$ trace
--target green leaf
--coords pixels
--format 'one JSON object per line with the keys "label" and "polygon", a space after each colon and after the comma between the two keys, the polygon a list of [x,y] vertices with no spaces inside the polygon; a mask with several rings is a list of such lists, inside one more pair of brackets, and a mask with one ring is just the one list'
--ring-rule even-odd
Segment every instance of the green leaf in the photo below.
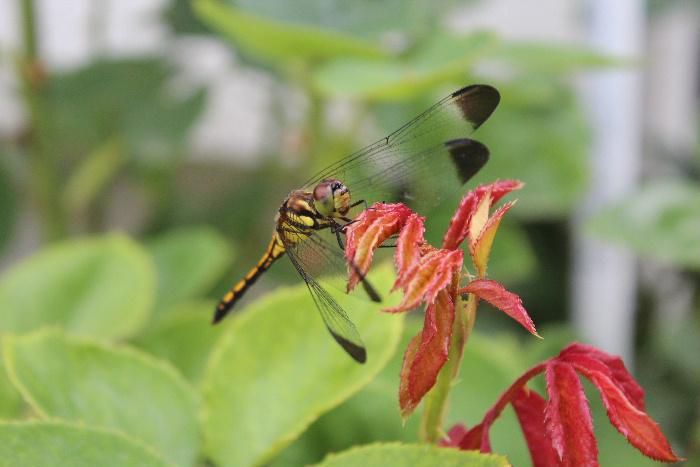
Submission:
{"label": "green leaf", "polygon": [[269,466],[274,467],[285,467],[291,465],[306,465],[318,463],[329,453],[342,451],[355,446],[379,442],[401,441],[407,443],[419,442],[418,436],[420,416],[411,417],[404,425],[401,417],[398,401],[399,374],[402,364],[404,351],[410,340],[422,328],[423,322],[420,312],[411,312],[405,321],[406,327],[397,351],[389,362],[373,380],[360,391],[334,409],[324,414],[305,431],[302,436],[280,453]]}
{"label": "green leaf", "polygon": [[199,446],[198,426],[196,417],[197,403],[194,391],[172,367],[142,353],[126,348],[114,348],[81,338],[66,335],[56,330],[44,330],[21,337],[5,337],[3,351],[8,374],[25,399],[42,418],[57,418],[84,423],[89,426],[115,429],[143,441],[154,448],[171,462],[184,467],[195,464]]}
{"label": "green leaf", "polygon": [[386,39],[387,35],[401,35],[407,42],[419,35],[423,36],[432,33],[452,5],[453,0],[412,0],[409,8],[405,8],[405,0],[355,0],[351,2],[344,1],[312,0],[296,0],[292,2],[281,2],[277,0],[227,0],[227,3],[241,9],[248,13],[285,23],[305,25],[328,30],[332,30],[353,36],[376,40]]}
{"label": "green leaf", "polygon": [[[281,290],[255,303],[235,318],[225,337],[220,340],[212,354],[203,384],[205,453],[217,464],[223,466],[259,465],[266,462],[296,438],[319,416],[347,399],[371,381],[395,352],[402,329],[402,317],[380,313],[377,304],[336,293],[339,303],[345,308],[360,331],[368,350],[368,362],[363,365],[356,363],[337,345],[323,325],[305,285]],[[385,268],[372,282],[381,290],[388,289],[393,279]]]}
{"label": "green leaf", "polygon": [[14,266],[0,278],[0,332],[25,332],[47,325],[60,325],[73,333],[93,335],[109,338],[119,338],[134,334],[146,321],[152,305],[156,287],[154,267],[148,254],[137,244],[124,235],[112,234],[106,236],[73,240],[47,248]]}
{"label": "green leaf", "polygon": [[382,50],[370,42],[331,30],[273,20],[247,13],[237,8],[218,0],[194,0],[193,6],[196,14],[205,24],[228,38],[236,45],[251,55],[272,62],[276,65],[294,60],[311,60],[326,59],[341,56],[377,57],[383,55]]}
{"label": "green leaf", "polygon": [[43,467],[65,466],[76,467],[113,466],[146,467],[164,467],[170,465],[150,449],[138,442],[118,433],[84,427],[55,421],[46,422],[0,423],[0,467],[15,467],[20,466]]}
{"label": "green leaf", "polygon": [[473,451],[462,451],[423,444],[406,444],[392,443],[390,444],[378,444],[359,447],[337,454],[330,455],[317,467],[384,467],[390,465],[394,467],[427,467],[438,466],[491,467],[506,467],[511,465],[505,457],[493,454],[483,454]]}
{"label": "green leaf", "polygon": [[617,66],[629,66],[633,63],[631,59],[625,59],[608,56],[591,49],[575,45],[566,45],[519,41],[517,42],[505,42],[490,55],[489,60],[501,60],[507,65],[521,68],[531,74],[536,72],[561,73],[576,71],[584,69],[607,68]]}
{"label": "green leaf", "polygon": [[156,302],[156,312],[159,313],[175,304],[203,295],[213,287],[229,265],[233,256],[232,249],[227,241],[215,230],[209,227],[185,227],[170,231],[150,241],[148,245],[154,258],[158,275],[158,290]]}
{"label": "green leaf", "polygon": [[166,312],[163,318],[136,340],[137,345],[157,357],[168,360],[172,363],[192,382],[199,382],[202,376],[209,355],[216,341],[227,328],[230,321],[226,321],[220,325],[215,326],[211,324],[211,319],[216,303],[212,301],[182,302]]}
{"label": "green leaf", "polygon": [[588,227],[592,233],[602,238],[622,244],[642,254],[660,259],[675,265],[694,270],[700,270],[700,201],[700,187],[693,184],[670,180],[665,182],[657,182],[644,187],[624,200],[604,210],[590,221]]}
{"label": "green leaf", "polygon": [[406,58],[390,58],[383,60],[364,60],[360,58],[342,57],[318,68],[314,75],[314,85],[324,95],[380,100],[389,100],[404,99],[418,95],[432,89],[441,84],[462,78],[476,60],[487,54],[498,42],[498,38],[490,33],[479,32],[464,36],[437,35],[424,45]]}

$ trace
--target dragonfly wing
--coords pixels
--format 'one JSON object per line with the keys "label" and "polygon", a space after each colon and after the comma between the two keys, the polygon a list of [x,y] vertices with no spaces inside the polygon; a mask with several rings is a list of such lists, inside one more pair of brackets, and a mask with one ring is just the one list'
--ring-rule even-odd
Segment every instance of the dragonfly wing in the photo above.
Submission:
{"label": "dragonfly wing", "polygon": [[[307,274],[313,277],[324,286],[329,286],[344,293],[347,291],[348,273],[348,268],[355,268],[355,272],[361,277],[361,283],[367,295],[372,301],[381,302],[381,297],[368,280],[353,264],[348,262],[344,255],[343,248],[338,239],[329,229],[312,231],[304,241],[285,246],[288,250],[292,249],[299,264]],[[283,228],[293,236],[299,232],[292,226],[288,226]],[[340,241],[345,242],[342,235]]]}
{"label": "dragonfly wing", "polygon": [[388,136],[361,150],[344,158],[315,175],[305,186],[310,189],[325,178],[338,178],[347,185],[355,199],[364,199],[369,203],[376,201],[401,201],[415,208],[426,208],[436,205],[446,196],[454,193],[488,161],[488,149],[482,144],[466,138],[488,118],[495,109],[500,99],[499,93],[495,88],[485,85],[473,85],[452,93]]}
{"label": "dragonfly wing", "polygon": [[326,327],[338,344],[357,362],[362,363],[366,362],[366,350],[358,331],[346,313],[325,288],[321,286],[302,264],[303,260],[298,256],[299,246],[311,240],[307,239],[291,247],[287,252],[290,259],[297,271],[305,282],[318,309]]}

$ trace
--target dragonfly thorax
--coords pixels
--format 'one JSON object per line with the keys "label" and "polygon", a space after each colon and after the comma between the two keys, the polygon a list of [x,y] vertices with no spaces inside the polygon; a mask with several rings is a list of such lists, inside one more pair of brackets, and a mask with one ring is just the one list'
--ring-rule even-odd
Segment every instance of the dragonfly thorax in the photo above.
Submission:
{"label": "dragonfly thorax", "polygon": [[350,201],[351,197],[348,189],[339,179],[325,179],[317,184],[313,191],[314,206],[318,213],[327,217],[342,217],[346,215],[350,208]]}

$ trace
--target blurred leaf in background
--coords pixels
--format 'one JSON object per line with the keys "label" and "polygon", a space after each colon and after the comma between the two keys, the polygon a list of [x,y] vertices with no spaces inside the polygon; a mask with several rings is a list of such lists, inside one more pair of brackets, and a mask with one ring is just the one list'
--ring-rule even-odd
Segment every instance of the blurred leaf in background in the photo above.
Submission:
{"label": "blurred leaf in background", "polygon": [[69,465],[75,467],[91,467],[99,465],[119,465],[135,467],[164,467],[171,465],[146,446],[121,434],[101,429],[88,428],[80,424],[71,424],[58,421],[23,422],[0,422],[0,464],[4,467],[19,466],[50,467],[57,465]]}
{"label": "blurred leaf in background", "polygon": [[154,259],[158,275],[158,288],[156,299],[155,311],[158,316],[166,309],[187,300],[205,295],[221,277],[233,258],[233,251],[222,235],[212,228],[191,226],[171,230],[151,240],[148,247]]}
{"label": "blurred leaf in background", "polygon": [[3,353],[10,377],[41,419],[61,419],[84,423],[89,426],[119,430],[154,447],[173,463],[182,466],[192,466],[199,452],[199,438],[196,414],[197,397],[192,389],[172,367],[161,363],[143,354],[130,350],[112,348],[87,339],[72,337],[54,330],[45,330],[19,337],[5,337],[3,345]]}
{"label": "blurred leaf in background", "polygon": [[627,246],[646,256],[654,257],[674,265],[693,270],[700,270],[700,187],[696,184],[674,180],[649,184],[625,200],[606,209],[590,221],[589,229],[598,236]]}
{"label": "blurred leaf in background", "polygon": [[34,330],[46,325],[60,325],[75,333],[112,339],[134,335],[146,322],[150,314],[156,290],[156,275],[152,260],[143,247],[125,236],[114,234],[99,238],[88,238],[69,241],[51,247],[17,264],[0,278],[0,333],[20,333]]}

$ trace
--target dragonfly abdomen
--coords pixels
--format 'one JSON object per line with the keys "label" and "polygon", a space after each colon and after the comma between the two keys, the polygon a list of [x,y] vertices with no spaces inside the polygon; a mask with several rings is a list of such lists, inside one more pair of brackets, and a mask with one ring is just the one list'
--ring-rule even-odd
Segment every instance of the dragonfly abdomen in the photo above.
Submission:
{"label": "dragonfly abdomen", "polygon": [[274,262],[285,253],[285,249],[276,232],[265,252],[258,262],[255,267],[251,268],[245,276],[240,280],[226,293],[217,306],[213,321],[214,325],[223,319],[243,295]]}

